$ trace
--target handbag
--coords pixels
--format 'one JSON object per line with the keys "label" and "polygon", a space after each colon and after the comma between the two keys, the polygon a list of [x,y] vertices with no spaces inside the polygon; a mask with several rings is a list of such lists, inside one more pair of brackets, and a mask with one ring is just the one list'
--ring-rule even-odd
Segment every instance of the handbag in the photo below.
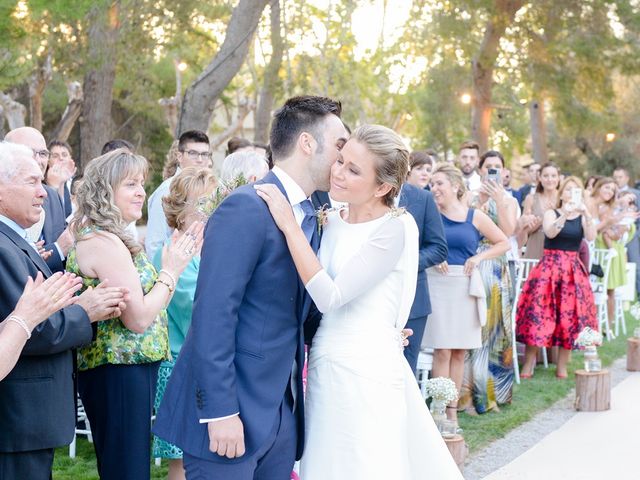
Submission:
{"label": "handbag", "polygon": [[590,274],[596,276],[600,278],[604,278],[604,271],[601,265],[593,263],[591,267],[590,272]]}

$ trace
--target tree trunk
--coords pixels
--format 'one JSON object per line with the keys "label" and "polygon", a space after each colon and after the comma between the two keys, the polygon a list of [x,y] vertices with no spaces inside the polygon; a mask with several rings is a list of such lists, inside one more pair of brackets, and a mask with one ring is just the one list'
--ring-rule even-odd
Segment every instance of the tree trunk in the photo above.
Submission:
{"label": "tree trunk", "polygon": [[212,150],[216,150],[221,145],[242,128],[245,119],[251,111],[255,111],[255,105],[249,99],[245,99],[238,102],[236,119],[229,123],[226,129],[210,139],[210,145]]}
{"label": "tree trunk", "polygon": [[629,371],[640,371],[640,339],[634,337],[627,339],[627,364],[626,369]]}
{"label": "tree trunk", "polygon": [[7,120],[9,131],[19,127],[25,126],[26,107],[13,99],[10,95],[0,92],[0,108],[4,117]]}
{"label": "tree trunk", "polygon": [[42,117],[42,99],[44,91],[52,76],[52,57],[50,52],[44,60],[43,64],[38,66],[31,78],[29,84],[29,113],[31,126],[37,130],[42,131],[43,124]]}
{"label": "tree trunk", "polygon": [[177,129],[176,136],[188,130],[195,129],[207,131],[210,124],[216,101],[229,83],[240,69],[245,59],[262,13],[269,0],[240,0],[238,5],[234,9],[226,33],[224,41],[219,51],[212,61],[199,76],[187,89],[182,103],[180,117]]}
{"label": "tree trunk", "polygon": [[102,147],[111,137],[112,120],[111,113],[116,62],[116,46],[120,26],[118,21],[119,9],[119,1],[114,1],[106,10],[100,6],[93,6],[89,14],[88,55],[92,62],[85,75],[83,88],[84,96],[84,101],[82,105],[80,158],[82,166],[86,165],[90,160],[99,155]]}
{"label": "tree trunk", "polygon": [[76,122],[81,114],[83,101],[83,95],[82,86],[79,82],[75,81],[67,84],[68,103],[60,120],[54,130],[51,136],[52,140],[67,141]]}
{"label": "tree trunk", "polygon": [[578,411],[602,411],[610,409],[611,377],[610,372],[606,370],[595,372],[588,372],[584,370],[576,370],[575,374],[576,378],[576,390],[575,409]]}
{"label": "tree trunk", "polygon": [[472,62],[473,98],[472,123],[472,136],[479,143],[481,153],[487,150],[491,119],[491,107],[494,66],[498,55],[499,43],[506,29],[513,21],[515,14],[522,6],[524,0],[495,0],[493,13],[487,23],[480,49]]}
{"label": "tree trunk", "polygon": [[548,154],[545,116],[544,107],[544,101],[532,100],[529,107],[530,113],[530,121],[532,145],[532,152],[534,161],[540,164],[545,164],[548,160]]}
{"label": "tree trunk", "polygon": [[284,51],[284,43],[281,31],[281,23],[280,18],[281,12],[279,0],[277,0],[270,5],[271,33],[271,38],[272,54],[269,63],[265,69],[263,85],[260,91],[257,109],[255,111],[254,134],[254,141],[267,144],[268,140],[269,127],[274,100],[275,92],[280,82],[279,77],[279,71],[282,63]]}

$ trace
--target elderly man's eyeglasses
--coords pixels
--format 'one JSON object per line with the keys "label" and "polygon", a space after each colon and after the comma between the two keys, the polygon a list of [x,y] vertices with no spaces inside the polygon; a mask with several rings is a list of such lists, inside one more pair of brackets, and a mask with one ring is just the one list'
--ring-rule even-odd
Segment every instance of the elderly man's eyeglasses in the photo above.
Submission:
{"label": "elderly man's eyeglasses", "polygon": [[189,159],[194,161],[198,159],[198,157],[199,157],[204,160],[211,160],[212,158],[212,153],[210,152],[200,152],[193,150],[179,150],[183,153],[186,154]]}
{"label": "elderly man's eyeglasses", "polygon": [[32,149],[34,159],[38,159],[47,160],[50,158],[50,153],[48,150],[44,149],[45,150],[40,150]]}

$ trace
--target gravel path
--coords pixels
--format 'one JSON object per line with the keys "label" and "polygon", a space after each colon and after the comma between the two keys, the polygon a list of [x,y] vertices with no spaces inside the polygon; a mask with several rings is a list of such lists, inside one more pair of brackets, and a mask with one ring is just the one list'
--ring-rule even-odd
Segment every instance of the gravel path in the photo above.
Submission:
{"label": "gravel path", "polygon": [[[494,442],[488,446],[472,455],[468,458],[465,465],[464,476],[466,480],[479,480],[510,462],[544,438],[549,433],[555,430],[576,414],[573,405],[575,397],[575,390],[572,390],[565,398],[557,402],[548,409],[535,416],[532,420],[520,426],[509,433],[505,437]],[[612,387],[627,377],[631,372],[626,372],[626,357],[622,357],[614,362],[609,368],[611,372]]]}

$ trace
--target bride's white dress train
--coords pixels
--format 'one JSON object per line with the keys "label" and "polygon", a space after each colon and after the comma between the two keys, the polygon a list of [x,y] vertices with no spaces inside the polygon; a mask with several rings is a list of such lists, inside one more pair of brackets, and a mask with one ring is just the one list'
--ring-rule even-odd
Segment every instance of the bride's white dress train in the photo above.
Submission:
{"label": "bride's white dress train", "polygon": [[301,464],[301,480],[406,480],[429,479],[438,480],[463,479],[439,433],[422,398],[415,379],[403,355],[400,333],[406,322],[414,298],[418,263],[418,231],[413,219],[409,214],[392,213],[367,223],[347,224],[338,212],[332,212],[325,227],[319,257],[324,269],[308,283],[307,288],[324,317],[313,340],[308,367],[306,410],[306,445]]}

